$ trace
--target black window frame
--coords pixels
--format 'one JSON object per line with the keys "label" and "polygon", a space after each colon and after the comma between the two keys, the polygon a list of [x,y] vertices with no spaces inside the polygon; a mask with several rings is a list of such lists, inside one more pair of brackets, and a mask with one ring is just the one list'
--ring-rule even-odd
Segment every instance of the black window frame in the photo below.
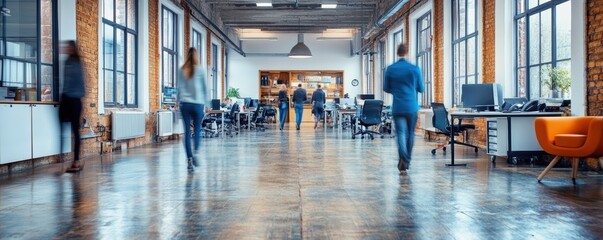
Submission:
{"label": "black window frame", "polygon": [[[404,32],[404,28],[403,28],[398,31],[393,33],[392,38],[393,38],[392,43],[393,41],[393,55],[392,53],[393,61],[394,63],[398,61],[400,57],[397,56],[397,50],[398,46],[402,43],[404,43]],[[400,42],[397,41],[397,36],[400,36]]]}
{"label": "black window frame", "polygon": [[[416,20],[416,55],[415,57],[417,66],[421,69],[422,74],[425,88],[424,92],[420,96],[419,101],[419,105],[424,108],[428,108],[434,99],[433,92],[433,88],[432,63],[433,54],[432,50],[433,22],[432,12],[428,11]],[[429,39],[423,42],[429,44],[422,50],[422,33],[427,32],[425,31],[429,31]],[[429,26],[422,30],[422,20],[428,18],[429,18]],[[427,66],[422,65],[421,58]]]}
{"label": "black window frame", "polygon": [[212,42],[211,44],[212,50],[212,56],[211,58],[212,62],[211,66],[212,76],[211,82],[212,80],[212,97],[213,99],[217,99],[219,95],[218,84],[219,81],[218,76],[218,59],[219,59],[218,55],[219,53],[218,44]]}
{"label": "black window frame", "polygon": [[[464,84],[469,84],[478,83],[479,74],[478,67],[478,49],[479,41],[478,43],[479,29],[478,25],[479,3],[481,1],[474,0],[474,32],[470,33],[468,29],[469,24],[468,4],[467,0],[464,1],[465,6],[464,21],[464,28],[465,32],[461,34],[461,24],[457,24],[455,21],[455,11],[461,8],[455,8],[455,4],[460,7],[460,0],[452,0],[451,16],[452,20],[451,22],[452,56],[451,62],[452,70],[452,74],[451,78],[452,82],[451,89],[452,105],[454,106],[461,103],[462,90],[461,86]],[[456,46],[464,46],[465,53],[464,64],[464,75],[457,76],[458,71],[456,71],[455,61],[456,55]],[[468,69],[469,65],[468,50],[469,50],[468,43],[471,39],[474,39],[474,55],[473,59],[475,68],[474,73],[469,74]],[[476,81],[473,82],[468,82],[471,77]]]}
{"label": "black window frame", "polygon": [[[107,69],[105,65],[104,54],[105,56],[105,45],[103,41],[102,50],[103,60],[102,67],[102,79],[104,88],[103,96],[104,102],[104,106],[109,108],[113,107],[126,108],[138,108],[138,55],[138,36],[137,34],[139,25],[138,18],[138,0],[123,0],[125,4],[125,8],[124,10],[125,16],[124,25],[117,23],[116,19],[117,9],[116,0],[113,0],[113,20],[106,19],[104,15],[104,0],[103,1],[102,21],[103,25],[103,35],[102,39],[105,39],[104,32],[105,26],[110,27],[113,31],[112,35],[113,37],[113,50],[113,69]],[[134,77],[133,81],[134,85],[134,103],[128,102],[129,95],[128,94],[128,77],[131,73],[128,72],[128,40],[130,35],[134,36],[134,66],[133,73]],[[117,52],[117,43],[116,39],[118,30],[124,32],[124,56],[123,60],[124,64],[124,71],[117,70],[117,63],[118,59]],[[113,75],[113,88],[111,89],[113,93],[113,99],[107,102],[106,95],[105,73],[110,70]],[[124,78],[123,91],[123,100],[124,104],[119,103],[117,96],[117,73],[123,74]],[[133,1],[135,10],[134,15],[135,25],[133,29],[128,26],[128,20],[130,17],[128,13],[128,2]]]}
{"label": "black window frame", "polygon": [[[37,102],[44,102],[42,99],[42,66],[48,66],[52,67],[52,96],[51,101],[58,101],[60,88],[59,85],[60,74],[59,69],[59,37],[58,30],[59,26],[58,19],[58,0],[51,0],[51,10],[52,20],[51,18],[52,29],[51,33],[52,39],[52,63],[42,62],[42,47],[41,40],[42,34],[41,30],[42,26],[41,21],[41,0],[37,0],[36,3],[37,10],[36,14],[36,46],[37,50],[35,60],[29,60],[16,57],[11,57],[6,55],[7,46],[7,37],[5,24],[7,16],[4,14],[0,14],[0,18],[2,19],[0,26],[0,31],[2,31],[1,42],[1,49],[5,49],[0,54],[0,87],[4,87],[4,81],[5,61],[8,60],[23,64],[35,64],[34,68],[36,71],[35,75],[36,99]],[[6,6],[6,0],[0,0],[1,6]],[[25,85],[28,83],[24,82],[22,83]],[[25,101],[28,99],[20,100],[21,101]],[[23,71],[26,71],[25,66]]]}
{"label": "black window frame", "polygon": [[[549,0],[541,4],[539,1],[537,6],[530,8],[529,5],[529,0],[513,0],[514,24],[514,47],[515,51],[514,58],[514,72],[515,96],[525,97],[529,99],[532,99],[531,95],[532,93],[530,88],[531,84],[530,80],[531,68],[536,67],[540,68],[539,79],[540,82],[538,91],[540,96],[539,98],[542,98],[542,83],[543,79],[542,72],[542,67],[549,65],[553,68],[556,67],[559,62],[569,61],[571,64],[571,54],[569,58],[557,59],[557,28],[556,24],[557,6],[569,1],[571,0]],[[539,39],[539,50],[538,63],[534,64],[530,64],[530,17],[539,13],[539,23],[541,23],[542,16],[541,13],[550,9],[551,11],[551,60],[546,62],[542,62],[542,41]],[[524,55],[525,66],[519,66],[519,54],[520,49],[519,42],[519,26],[518,22],[522,19],[525,19],[525,51]],[[525,95],[521,95],[521,90],[519,84],[519,73],[521,68],[525,69]],[[518,6],[519,1],[523,1],[524,10],[520,13],[518,10]]]}
{"label": "black window frame", "polygon": [[[173,88],[177,88],[177,75],[179,63],[178,59],[179,41],[179,24],[178,26],[179,19],[178,14],[170,8],[168,6],[162,5],[161,12],[161,49],[161,67],[162,71],[161,78],[161,85],[162,97],[161,99],[162,105],[167,104],[173,104],[170,102],[165,102],[164,96],[165,92],[165,87],[166,79],[164,79],[166,69],[165,68],[163,60],[164,58],[164,54],[169,54],[172,58],[173,64],[171,85]],[[164,32],[164,26],[163,21],[165,12],[172,15],[173,17],[172,27],[173,31],[173,38],[174,50],[170,49],[164,46],[163,38]]]}
{"label": "black window frame", "polygon": [[385,75],[387,66],[386,61],[386,41],[387,40],[384,39],[380,40],[378,45],[379,57],[380,66],[379,67],[381,74],[381,96],[382,100],[385,100],[385,92],[383,86],[384,81],[385,83]]}

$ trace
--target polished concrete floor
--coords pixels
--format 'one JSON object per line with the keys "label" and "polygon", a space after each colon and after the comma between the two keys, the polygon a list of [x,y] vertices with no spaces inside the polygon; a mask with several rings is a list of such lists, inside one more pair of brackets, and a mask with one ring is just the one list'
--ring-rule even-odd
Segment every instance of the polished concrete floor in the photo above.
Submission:
{"label": "polished concrete floor", "polygon": [[203,139],[200,157],[201,166],[192,174],[187,173],[183,146],[178,141],[168,142],[86,159],[85,169],[79,174],[64,173],[65,164],[57,164],[20,173],[0,177],[0,239],[601,239],[603,235],[603,175],[581,172],[576,186],[571,183],[569,169],[556,169],[539,184],[535,178],[544,167],[527,165],[510,166],[502,161],[493,165],[485,154],[458,147],[457,162],[468,163],[468,167],[446,167],[447,155],[440,153],[433,157],[430,153],[433,143],[418,139],[411,168],[406,175],[399,175],[396,168],[396,147],[393,139],[351,139],[350,134],[304,128],[299,132],[292,129],[283,132],[273,129],[262,132],[245,132],[234,138]]}

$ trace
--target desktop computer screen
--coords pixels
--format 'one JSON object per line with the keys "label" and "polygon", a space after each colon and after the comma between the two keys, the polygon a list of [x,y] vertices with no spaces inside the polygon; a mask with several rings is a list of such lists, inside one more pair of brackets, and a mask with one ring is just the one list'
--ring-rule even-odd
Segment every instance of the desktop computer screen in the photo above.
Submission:
{"label": "desktop computer screen", "polygon": [[357,98],[361,100],[371,99],[375,99],[375,95],[373,94],[359,94],[358,93]]}
{"label": "desktop computer screen", "polygon": [[250,107],[251,102],[251,98],[250,97],[246,97],[242,99],[244,99],[244,102],[243,103],[246,108]]}
{"label": "desktop computer screen", "polygon": [[501,107],[503,101],[502,96],[503,96],[501,84],[462,84],[462,90],[461,99],[463,107],[476,109],[478,111],[492,111],[496,110],[500,105]]}
{"label": "desktop computer screen", "polygon": [[220,99],[212,99],[211,102],[211,106],[212,110],[220,110]]}

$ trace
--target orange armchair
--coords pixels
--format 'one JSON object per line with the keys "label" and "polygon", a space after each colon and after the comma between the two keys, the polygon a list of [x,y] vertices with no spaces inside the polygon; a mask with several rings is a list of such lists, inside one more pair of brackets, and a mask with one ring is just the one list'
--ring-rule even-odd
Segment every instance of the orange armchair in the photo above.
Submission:
{"label": "orange armchair", "polygon": [[603,156],[603,117],[541,117],[535,119],[535,131],[538,142],[545,152],[556,156],[538,177],[538,183],[553,167],[563,157],[568,157],[572,158],[572,178],[574,185],[577,173],[578,159],[590,157],[598,158]]}

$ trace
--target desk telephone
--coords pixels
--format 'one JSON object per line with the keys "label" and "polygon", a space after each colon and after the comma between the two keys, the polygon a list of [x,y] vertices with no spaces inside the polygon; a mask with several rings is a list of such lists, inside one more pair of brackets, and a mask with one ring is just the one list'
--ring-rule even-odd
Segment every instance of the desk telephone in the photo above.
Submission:
{"label": "desk telephone", "polygon": [[540,105],[538,100],[533,100],[524,104],[520,103],[517,103],[508,108],[508,112],[520,111],[523,112],[535,111],[539,111],[543,110],[545,106],[544,103]]}

